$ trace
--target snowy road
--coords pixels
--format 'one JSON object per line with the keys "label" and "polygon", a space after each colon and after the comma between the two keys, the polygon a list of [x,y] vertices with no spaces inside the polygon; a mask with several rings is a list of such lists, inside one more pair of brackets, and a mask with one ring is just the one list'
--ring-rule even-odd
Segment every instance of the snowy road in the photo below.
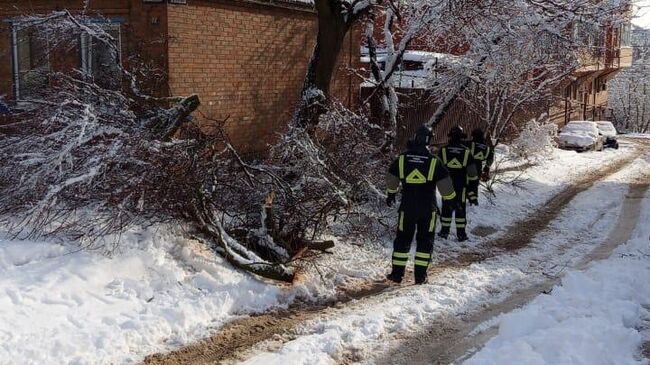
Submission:
{"label": "snowy road", "polygon": [[[400,346],[387,354],[379,355],[383,360],[377,361],[378,364],[449,364],[466,358],[497,333],[496,323],[489,323],[489,327],[476,331],[477,327],[502,313],[507,313],[525,304],[542,293],[549,292],[561,281],[563,275],[552,275],[547,279],[515,291],[505,300],[469,315],[461,315],[445,322],[430,326],[414,336],[410,336],[401,342]],[[584,269],[594,261],[606,259],[618,246],[627,242],[641,221],[640,217],[644,202],[649,205],[644,199],[650,186],[650,175],[646,175],[632,181],[624,198],[619,216],[607,236],[588,253],[577,260],[573,259],[570,266],[578,270]],[[588,224],[575,231],[580,235],[592,236],[589,231],[593,229],[593,224]],[[579,215],[580,211],[570,207],[563,214],[562,219],[571,219],[572,216]],[[595,193],[602,197],[602,190],[595,192],[590,190],[576,199],[594,199],[591,195]],[[597,224],[608,224],[599,219]],[[436,336],[441,333],[445,336]],[[598,186],[593,190],[599,190]],[[401,360],[395,361],[395,357]]]}
{"label": "snowy road", "polygon": [[[648,169],[647,161],[639,159],[619,172],[605,178],[587,190],[577,195],[551,224],[540,232],[528,245],[520,241],[522,249],[463,267],[448,268],[437,274],[428,286],[403,288],[398,295],[393,292],[353,304],[335,314],[324,315],[298,330],[296,336],[279,348],[271,341],[272,350],[256,354],[245,364],[318,363],[400,363],[447,364],[454,360],[454,355],[463,353],[465,349],[460,345],[453,351],[449,352],[478,322],[488,318],[491,312],[498,313],[500,307],[507,309],[509,300],[511,308],[523,303],[554,282],[548,282],[548,276],[560,275],[566,268],[579,265],[582,259],[598,246],[614,227],[629,184]],[[515,290],[524,295],[521,301],[512,300]],[[521,227],[525,231],[532,227]]]}
{"label": "snowy road", "polygon": [[[283,315],[271,314],[243,320],[234,327],[226,327],[225,336],[216,335],[205,343],[156,359],[150,363],[177,364],[184,363],[205,364],[243,361],[247,364],[414,363],[450,363],[470,348],[485,341],[494,332],[484,331],[473,337],[466,338],[476,325],[494,315],[517,307],[552,287],[568,268],[583,266],[598,255],[590,256],[612,231],[617,243],[621,243],[632,227],[627,215],[634,204],[622,204],[631,187],[644,189],[647,180],[637,181],[648,168],[647,160],[630,158],[623,162],[606,166],[594,174],[584,174],[527,218],[497,238],[480,241],[477,246],[459,248],[456,258],[444,259],[432,268],[433,277],[429,285],[422,287],[385,288],[380,286],[366,288],[356,300],[330,307],[294,311]],[[614,246],[607,246],[605,253]],[[257,329],[249,332],[249,326]]]}

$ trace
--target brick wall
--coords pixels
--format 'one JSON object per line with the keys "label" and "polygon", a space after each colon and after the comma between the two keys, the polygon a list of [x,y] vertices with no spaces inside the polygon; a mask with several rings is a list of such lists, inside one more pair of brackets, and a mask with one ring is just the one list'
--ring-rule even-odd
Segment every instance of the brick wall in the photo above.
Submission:
{"label": "brick wall", "polygon": [[[143,4],[142,0],[92,0],[89,13],[122,18],[125,22],[122,27],[123,63],[128,68],[145,63],[161,71],[143,84],[144,91],[158,96],[199,94],[202,105],[197,115],[207,130],[212,123],[208,119],[222,120],[228,118],[227,130],[234,144],[248,152],[264,151],[269,143],[273,143],[290,118],[301,89],[308,61],[315,43],[317,27],[315,12],[308,8],[296,8],[254,4],[241,0],[188,0],[188,5],[158,4]],[[350,66],[359,67],[359,43],[361,29],[355,28],[347,38],[340,56],[340,66],[336,73],[331,90],[334,97],[349,107],[357,104],[360,81],[349,72]],[[83,0],[12,0],[0,2],[0,20],[28,14],[44,14],[55,10],[68,9],[76,13],[83,8]],[[12,76],[10,30],[6,23],[0,23],[0,95],[12,96]],[[67,61],[55,67],[79,68],[79,61],[73,50]]]}
{"label": "brick wall", "polygon": [[[268,144],[273,142],[289,120],[302,86],[307,64],[315,42],[317,27],[315,14],[309,9],[300,10],[228,0],[189,0],[187,5],[168,5],[169,29],[169,77],[171,93],[177,95],[199,94],[202,102],[198,115],[207,130],[213,122],[205,119],[222,120],[227,119],[226,130],[235,145],[247,152],[260,152],[266,150]],[[346,104],[356,101],[357,84],[343,67],[337,73],[332,89],[334,95]],[[340,58],[340,63],[358,62],[359,44],[348,40]]]}
{"label": "brick wall", "polygon": [[[142,0],[92,0],[86,14],[91,16],[100,14],[106,17],[118,17],[124,21],[122,28],[122,44],[123,62],[125,66],[140,64],[140,60],[145,60],[149,67],[154,67],[160,70],[155,78],[143,86],[146,91],[158,95],[168,95],[166,76],[167,67],[166,60],[167,21],[165,4],[143,4]],[[79,13],[83,8],[84,0],[11,0],[0,2],[0,21],[20,16],[35,14],[45,14],[58,10],[67,9],[74,13]],[[11,37],[10,26],[5,22],[0,22],[0,95],[6,95],[10,100],[13,94],[12,85]],[[58,71],[80,67],[78,50],[70,49],[64,54],[51,61],[51,67]]]}

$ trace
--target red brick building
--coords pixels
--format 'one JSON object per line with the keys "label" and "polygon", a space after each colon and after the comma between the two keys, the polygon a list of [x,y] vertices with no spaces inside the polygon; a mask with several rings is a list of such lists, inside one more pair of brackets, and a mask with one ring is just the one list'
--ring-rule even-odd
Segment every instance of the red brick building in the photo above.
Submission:
{"label": "red brick building", "polygon": [[[111,62],[119,62],[127,68],[144,65],[159,72],[158,76],[146,83],[146,91],[158,96],[179,96],[197,93],[203,103],[196,114],[199,119],[227,120],[226,129],[235,144],[249,151],[263,151],[290,117],[302,86],[307,64],[315,42],[317,29],[316,15],[311,4],[290,0],[91,0],[86,15],[100,17],[119,44],[119,60],[108,59],[98,43],[81,37],[77,48],[56,56],[39,55],[40,46],[36,38],[12,25],[12,19],[29,14],[44,14],[63,9],[76,13],[83,11],[84,0],[0,0],[0,94],[10,101],[18,101],[45,80],[36,76],[35,69],[42,68],[51,70],[78,69],[97,77],[111,68]],[[332,93],[338,100],[351,107],[358,99],[358,82],[347,70],[359,62],[359,40],[350,34],[339,60],[340,66],[335,76]]]}

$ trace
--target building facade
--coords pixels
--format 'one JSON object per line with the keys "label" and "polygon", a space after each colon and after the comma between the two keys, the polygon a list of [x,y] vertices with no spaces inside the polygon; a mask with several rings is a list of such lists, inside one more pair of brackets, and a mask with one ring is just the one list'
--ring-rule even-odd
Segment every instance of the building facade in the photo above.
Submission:
{"label": "building facade", "polygon": [[[225,129],[234,145],[248,152],[263,152],[287,123],[299,96],[317,34],[317,18],[311,4],[290,0],[261,1],[253,0],[95,0],[89,2],[91,8],[85,9],[83,0],[1,0],[0,5],[0,52],[3,56],[0,65],[0,94],[10,101],[26,99],[46,81],[39,70],[79,70],[93,76],[95,81],[109,83],[115,79],[110,72],[118,62],[128,70],[147,69],[152,77],[140,83],[144,92],[157,96],[183,96],[198,94],[202,103],[195,116],[206,129],[220,121],[225,121]],[[112,58],[99,41],[94,43],[92,36],[79,38],[78,47],[56,55],[40,55],[43,39],[18,29],[11,21],[27,15],[44,14],[68,9],[73,14],[83,12],[91,18],[96,16],[116,40],[119,56]],[[353,106],[358,100],[358,84],[349,70],[359,63],[358,34],[351,31],[339,59],[340,66],[334,76],[332,95],[346,106]]]}
{"label": "building facade", "polygon": [[[549,114],[554,122],[561,126],[573,120],[589,120],[594,121],[611,119],[611,109],[609,105],[609,97],[608,86],[610,82],[621,70],[631,67],[633,58],[633,50],[631,42],[631,23],[627,22],[620,25],[607,27],[600,31],[596,30],[590,33],[591,40],[584,41],[589,45],[603,51],[596,54],[586,55],[582,57],[580,66],[563,85],[556,95],[556,103],[549,108]],[[574,30],[574,36],[579,37],[579,23]]]}

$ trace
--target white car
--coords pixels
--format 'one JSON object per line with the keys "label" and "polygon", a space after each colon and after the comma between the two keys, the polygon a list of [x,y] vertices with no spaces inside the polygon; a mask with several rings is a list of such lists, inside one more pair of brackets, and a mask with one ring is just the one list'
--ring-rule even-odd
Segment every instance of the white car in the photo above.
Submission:
{"label": "white car", "polygon": [[604,147],[609,147],[613,148],[618,149],[619,146],[617,141],[617,137],[618,133],[612,122],[608,121],[596,121],[597,126],[600,132],[604,139]]}
{"label": "white car", "polygon": [[591,121],[571,121],[564,127],[563,127],[558,135],[558,144],[561,148],[582,151],[593,150],[602,151],[604,139],[600,132],[596,123]]}

